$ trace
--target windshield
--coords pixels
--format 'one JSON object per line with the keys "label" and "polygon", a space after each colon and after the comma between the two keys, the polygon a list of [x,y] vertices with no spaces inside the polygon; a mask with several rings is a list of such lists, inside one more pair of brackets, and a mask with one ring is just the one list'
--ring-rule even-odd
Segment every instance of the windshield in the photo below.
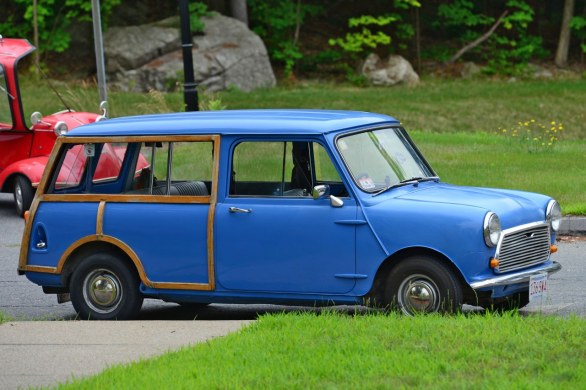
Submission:
{"label": "windshield", "polygon": [[10,102],[11,97],[8,92],[7,83],[5,76],[4,66],[0,65],[0,129],[9,129],[13,127],[12,120],[12,115],[10,107],[11,100]]}
{"label": "windshield", "polygon": [[432,170],[417,152],[400,128],[394,127],[367,131],[337,138],[337,147],[343,158],[348,169],[357,185],[366,192],[376,192],[412,178],[418,178],[433,177],[434,174]]}

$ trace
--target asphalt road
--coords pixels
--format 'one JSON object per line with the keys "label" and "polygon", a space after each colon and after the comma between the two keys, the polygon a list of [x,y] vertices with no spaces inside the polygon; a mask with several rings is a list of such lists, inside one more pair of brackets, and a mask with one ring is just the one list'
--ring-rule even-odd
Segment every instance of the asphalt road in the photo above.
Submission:
{"label": "asphalt road", "polygon": [[[39,287],[28,281],[26,277],[17,275],[16,271],[24,224],[22,219],[16,217],[11,195],[0,193],[0,310],[15,320],[33,320],[74,319],[76,315],[71,303],[58,304],[54,295],[45,295]],[[574,313],[586,317],[586,239],[565,238],[559,242],[559,252],[553,256],[563,265],[563,270],[550,277],[549,296],[543,305],[531,304],[521,311],[528,314],[538,312],[549,313],[566,316]],[[261,313],[299,310],[315,310],[310,308],[289,307],[268,305],[224,305],[214,304],[203,310],[195,311],[177,305],[149,299],[145,301],[139,319],[146,320],[191,320],[196,318],[200,320],[245,320],[254,319]],[[345,307],[339,310],[353,312],[355,308]]]}

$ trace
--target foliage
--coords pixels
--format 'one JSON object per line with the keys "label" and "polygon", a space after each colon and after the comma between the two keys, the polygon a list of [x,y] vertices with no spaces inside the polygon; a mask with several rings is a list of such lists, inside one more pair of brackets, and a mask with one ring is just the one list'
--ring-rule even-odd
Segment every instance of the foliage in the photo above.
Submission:
{"label": "foliage", "polygon": [[[413,26],[408,23],[404,23],[404,12],[413,7],[419,8],[421,5],[417,0],[394,0],[392,8],[397,11],[379,16],[364,15],[357,17],[348,19],[348,27],[357,29],[358,31],[349,32],[342,38],[333,38],[328,41],[331,46],[338,46],[348,53],[360,53],[364,51],[371,51],[380,46],[389,46],[392,40],[391,36],[386,32],[381,30],[373,32],[373,28],[381,29],[393,25],[395,29],[394,35],[403,40],[407,40],[415,34]],[[405,49],[407,47],[402,43],[401,48]]]}
{"label": "foliage", "polygon": [[188,6],[190,19],[190,26],[192,34],[200,33],[204,31],[204,27],[205,27],[204,23],[200,18],[204,16],[208,16],[211,14],[208,10],[206,3],[196,2],[191,1]]}
{"label": "foliage", "polygon": [[303,56],[295,32],[309,16],[314,16],[322,12],[323,6],[303,3],[299,0],[295,1],[289,0],[249,0],[247,3],[250,9],[250,19],[252,28],[264,41],[268,49],[271,58],[285,65],[285,73],[290,76],[295,65]]}
{"label": "foliage", "polygon": [[558,141],[563,129],[563,123],[552,121],[546,124],[539,122],[534,119],[520,122],[509,128],[498,127],[497,134],[501,135],[513,140],[517,140],[526,146],[528,152],[543,152],[552,150]]}
{"label": "foliage", "polygon": [[[510,75],[519,74],[533,57],[541,57],[547,54],[542,45],[542,38],[530,35],[528,31],[529,26],[533,21],[535,13],[532,7],[523,0],[507,0],[504,7],[509,12],[503,19],[502,24],[488,40],[484,46],[470,52],[486,62],[485,72],[492,74],[505,74]],[[471,42],[479,37],[492,25],[496,23],[497,19],[477,11],[474,2],[470,0],[456,0],[451,4],[441,4],[438,8],[438,14],[440,21],[435,23],[436,28],[443,24],[454,33],[460,36],[462,42]]]}
{"label": "foliage", "polygon": [[[91,0],[45,0],[37,2],[37,12],[40,52],[47,52],[53,51],[59,53],[64,51],[69,47],[71,36],[68,29],[74,22],[83,21],[91,21]],[[0,23],[0,30],[4,36],[27,38],[32,41],[33,35],[33,6],[31,0],[13,0],[11,5],[12,9],[8,16],[7,21]],[[103,22],[107,23],[108,17],[116,6],[120,4],[122,0],[101,0],[101,14]]]}
{"label": "foliage", "polygon": [[398,19],[391,15],[375,17],[368,15],[364,15],[357,18],[350,18],[347,25],[351,28],[356,27],[361,29],[357,32],[347,33],[344,38],[329,39],[329,44],[333,46],[337,45],[347,52],[355,53],[364,51],[366,48],[375,49],[380,45],[389,45],[391,41],[391,37],[387,34],[381,31],[373,33],[369,27],[372,26],[387,26]]}
{"label": "foliage", "polygon": [[581,42],[580,46],[584,54],[586,54],[586,17],[574,16],[570,23],[570,27],[573,31],[575,35]]}

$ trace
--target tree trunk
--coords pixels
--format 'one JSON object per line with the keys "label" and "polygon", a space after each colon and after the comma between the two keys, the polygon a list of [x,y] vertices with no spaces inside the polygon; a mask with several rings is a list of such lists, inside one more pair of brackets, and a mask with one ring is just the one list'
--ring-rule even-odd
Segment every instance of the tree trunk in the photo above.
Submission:
{"label": "tree trunk", "polygon": [[568,56],[570,41],[571,32],[570,29],[570,22],[573,16],[575,0],[565,0],[563,16],[558,44],[555,59],[555,65],[561,68],[567,67],[568,61]]}
{"label": "tree trunk", "polygon": [[238,20],[239,20],[244,23],[248,26],[248,17],[246,0],[230,0],[230,9],[232,16]]}

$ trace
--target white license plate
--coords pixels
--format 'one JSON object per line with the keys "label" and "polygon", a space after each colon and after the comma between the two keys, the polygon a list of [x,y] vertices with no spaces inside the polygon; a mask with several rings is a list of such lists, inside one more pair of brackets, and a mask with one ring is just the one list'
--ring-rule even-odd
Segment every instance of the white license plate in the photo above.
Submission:
{"label": "white license plate", "polygon": [[548,288],[547,284],[548,274],[543,272],[542,274],[532,275],[529,282],[529,301],[532,302],[536,301],[543,303],[545,298],[547,297]]}

